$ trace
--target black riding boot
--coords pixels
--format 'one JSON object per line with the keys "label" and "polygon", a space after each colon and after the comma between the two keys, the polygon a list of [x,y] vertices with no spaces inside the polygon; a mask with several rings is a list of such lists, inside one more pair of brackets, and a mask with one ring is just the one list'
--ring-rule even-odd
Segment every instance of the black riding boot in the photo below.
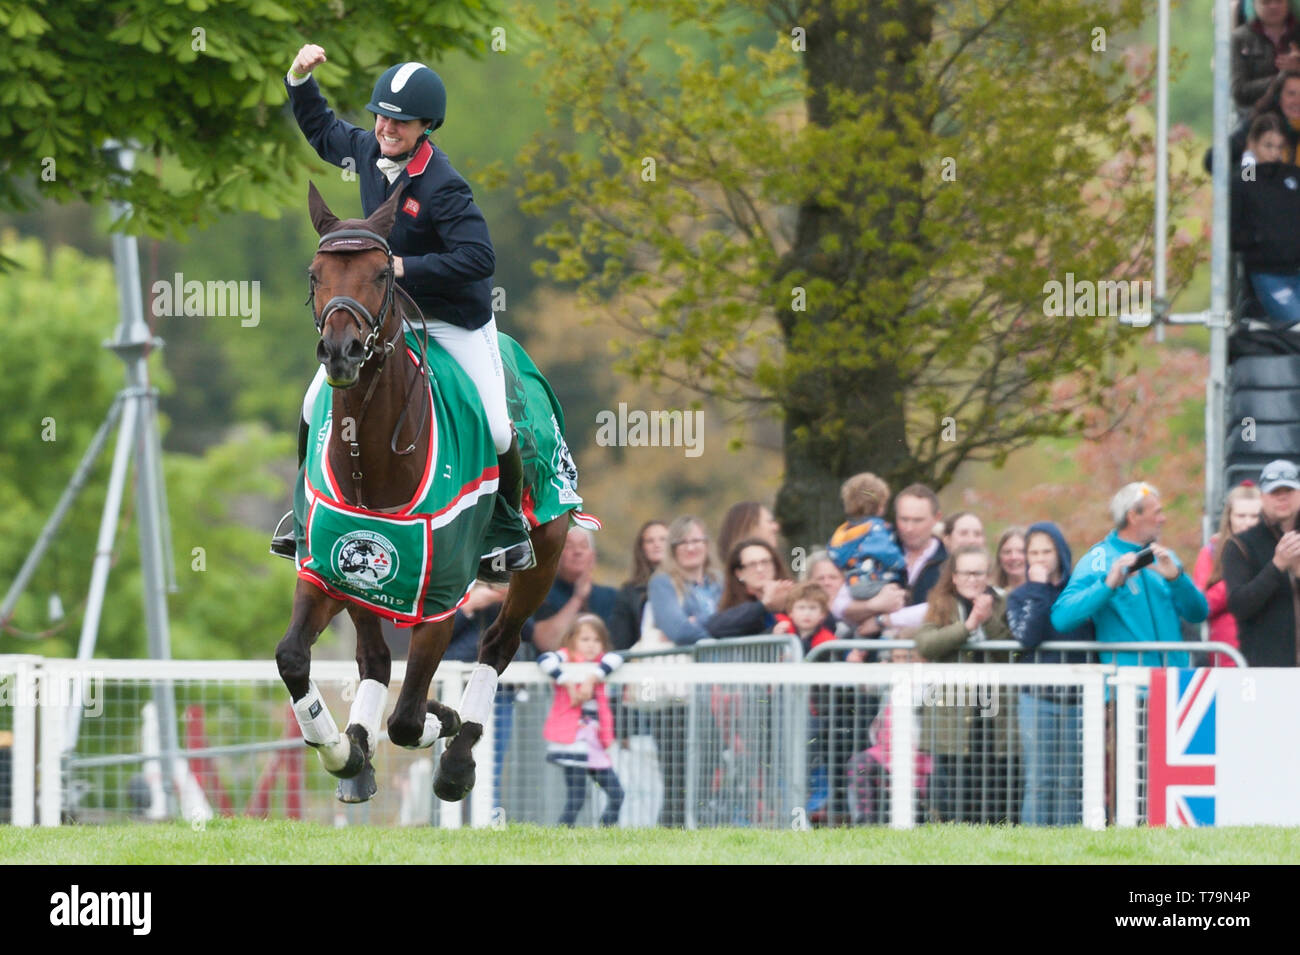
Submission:
{"label": "black riding boot", "polygon": [[[517,436],[512,436],[512,441],[506,452],[498,456],[498,496],[500,505],[507,509],[510,515],[521,522],[526,534],[528,527],[527,522],[520,512],[523,489],[523,468]],[[530,539],[524,541],[509,548],[500,554],[482,561],[480,567],[480,579],[499,580],[506,574],[529,569],[537,564]]]}
{"label": "black riding boot", "polygon": [[[270,553],[291,560],[296,560],[296,543],[295,536],[291,526],[289,535],[273,536],[270,547]],[[300,420],[298,443],[298,470],[301,472],[305,459],[309,437],[309,424],[304,420]],[[277,525],[277,531],[284,523],[286,518],[291,518],[293,513],[292,508],[280,521]]]}

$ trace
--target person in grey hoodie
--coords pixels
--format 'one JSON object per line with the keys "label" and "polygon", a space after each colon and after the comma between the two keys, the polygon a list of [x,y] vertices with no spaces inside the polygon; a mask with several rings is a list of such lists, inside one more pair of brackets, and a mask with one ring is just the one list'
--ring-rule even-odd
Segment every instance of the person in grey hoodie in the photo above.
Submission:
{"label": "person in grey hoodie", "polygon": [[[1020,690],[1017,710],[1024,792],[1020,821],[1026,825],[1073,825],[1081,823],[1082,775],[1081,750],[1081,702],[1078,689],[1028,685]],[[1058,526],[1051,522],[1033,523],[1026,535],[1027,581],[1007,596],[1007,623],[1014,637],[1028,651],[1049,640],[1094,640],[1091,622],[1063,635],[1052,626],[1050,609],[1068,582],[1073,564],[1071,551]],[[1048,651],[1021,657],[1027,661],[1047,663],[1084,662],[1085,655]]]}

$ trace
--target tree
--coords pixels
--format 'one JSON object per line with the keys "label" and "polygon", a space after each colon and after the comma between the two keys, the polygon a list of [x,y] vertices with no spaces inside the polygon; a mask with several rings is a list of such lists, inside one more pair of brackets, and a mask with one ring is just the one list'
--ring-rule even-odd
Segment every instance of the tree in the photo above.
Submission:
{"label": "tree", "polygon": [[[1136,369],[1116,377],[1110,408],[1095,407],[1085,412],[1081,440],[1045,442],[1031,451],[1024,451],[997,490],[965,488],[959,506],[977,511],[990,529],[1048,519],[1059,523],[1078,560],[1085,548],[1104,537],[1113,527],[1108,514],[1109,497],[1130,481],[1147,480],[1159,490],[1169,520],[1161,534],[1161,543],[1174,549],[1186,567],[1192,567],[1201,542],[1200,516],[1203,509],[1205,378],[1208,373],[1208,357],[1187,346],[1187,335],[1175,331],[1167,344],[1160,346],[1159,365]],[[1052,401],[1072,404],[1081,381],[1063,378],[1053,389]],[[1021,473],[1029,454],[1034,456],[1032,477]]]}
{"label": "tree", "polygon": [[[863,0],[727,3],[717,0],[631,1],[604,6],[572,0],[547,22],[532,16],[542,88],[556,127],[596,136],[602,156],[591,160],[540,137],[519,158],[528,210],[565,213],[542,239],[554,255],[538,266],[554,280],[575,282],[588,304],[613,311],[628,334],[622,368],[653,381],[669,380],[779,413],[784,427],[785,476],[776,511],[791,540],[824,539],[839,520],[838,486],[847,475],[870,468],[897,488],[916,480],[942,488],[966,461],[1003,462],[1012,450],[1080,428],[1080,412],[1104,399],[1134,334],[1121,331],[1114,316],[1051,315],[1050,282],[1106,283],[1144,278],[1150,272],[1150,137],[1135,118],[1145,75],[1131,75],[1114,39],[1142,22],[1139,0],[997,0],[950,5]],[[641,19],[662,8],[670,19],[678,68],[671,77],[649,68]],[[1169,288],[1186,281],[1196,254],[1187,244],[1175,249]],[[1072,373],[1082,382],[1071,402],[1047,404],[1052,383]],[[1176,219],[1193,158],[1179,154],[1171,194]],[[696,34],[716,44],[716,56],[700,55],[679,38]]]}
{"label": "tree", "polygon": [[[101,3],[0,3],[0,177],[0,210],[24,207],[23,181],[34,179],[41,193],[62,202],[77,198],[94,203],[117,197],[133,202],[136,230],[177,236],[228,211],[277,211],[301,161],[302,139],[280,114],[285,98],[281,80],[299,45],[310,40],[326,47],[332,67],[317,75],[337,109],[359,109],[368,99],[374,77],[391,63],[450,49],[473,51],[485,48],[491,7],[481,0],[429,2],[386,0],[362,4],[320,0],[281,4],[275,0],[107,0]],[[174,158],[186,175],[155,173],[150,162],[139,164],[128,186],[100,147],[108,138],[139,142],[147,152]]]}
{"label": "tree", "polygon": [[[0,590],[8,589],[123,381],[122,366],[103,349],[104,315],[115,313],[117,302],[112,266],[61,247],[48,259],[35,239],[0,246],[20,267],[0,285],[0,305],[12,320],[6,330],[6,346],[13,358],[0,384],[0,478]],[[266,554],[266,528],[250,529],[234,519],[256,498],[289,499],[286,475],[274,473],[277,463],[292,457],[293,438],[256,426],[242,428],[201,457],[164,454],[178,593],[169,598],[173,651],[178,658],[267,658],[287,621],[295,574],[291,566]],[[0,622],[0,653],[33,652],[56,656],[75,654],[115,440],[115,432],[10,619]],[[127,484],[97,644],[100,656],[136,657],[146,653],[133,483]],[[51,627],[46,602],[55,593],[64,601],[65,617]],[[150,365],[153,381],[165,389],[169,384],[156,351]]]}

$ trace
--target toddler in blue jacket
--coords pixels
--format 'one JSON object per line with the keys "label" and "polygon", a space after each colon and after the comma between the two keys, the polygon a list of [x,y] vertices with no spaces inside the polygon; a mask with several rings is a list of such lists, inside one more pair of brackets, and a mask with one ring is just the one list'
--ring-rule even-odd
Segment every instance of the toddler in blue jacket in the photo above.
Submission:
{"label": "toddler in blue jacket", "polygon": [[853,599],[864,600],[872,598],[888,583],[906,584],[906,563],[892,527],[883,517],[890,493],[888,485],[879,477],[869,472],[863,472],[848,479],[840,490],[847,520],[836,529],[828,545],[829,556],[844,573]]}

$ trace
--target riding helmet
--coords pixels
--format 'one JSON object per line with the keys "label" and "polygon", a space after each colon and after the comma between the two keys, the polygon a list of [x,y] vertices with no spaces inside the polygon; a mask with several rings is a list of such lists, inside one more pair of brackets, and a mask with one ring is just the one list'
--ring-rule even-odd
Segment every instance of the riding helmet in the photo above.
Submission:
{"label": "riding helmet", "polygon": [[375,86],[371,99],[366,108],[371,112],[399,120],[432,119],[431,129],[438,129],[445,121],[446,91],[443,82],[433,70],[421,63],[407,62],[392,66],[382,74]]}

